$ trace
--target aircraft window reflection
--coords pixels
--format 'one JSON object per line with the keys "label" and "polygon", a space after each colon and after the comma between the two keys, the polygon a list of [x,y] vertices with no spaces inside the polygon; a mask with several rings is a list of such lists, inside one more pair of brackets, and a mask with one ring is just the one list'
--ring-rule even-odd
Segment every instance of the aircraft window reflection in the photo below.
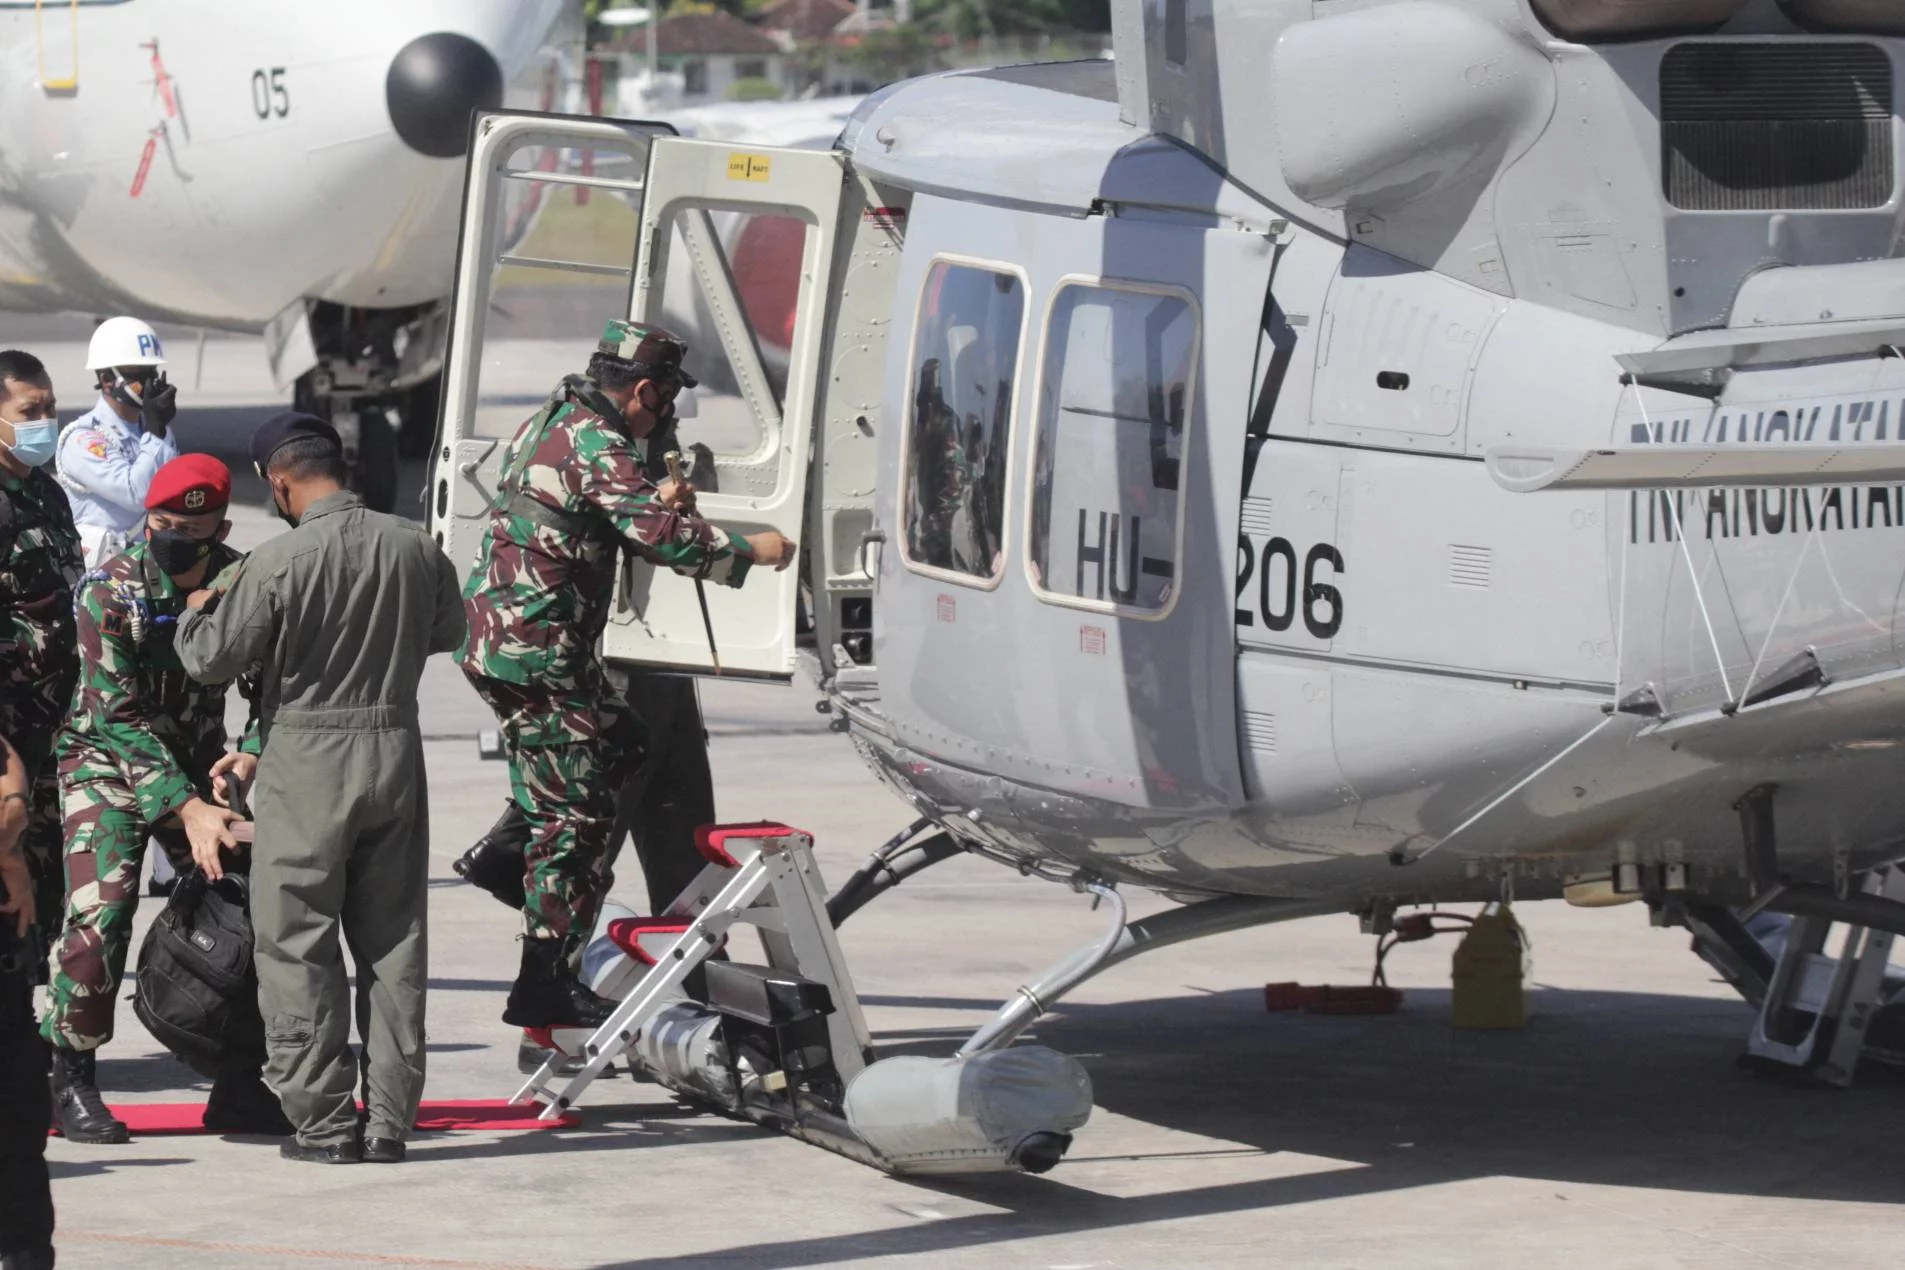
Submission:
{"label": "aircraft window reflection", "polygon": [[[758,365],[761,377],[752,381],[766,390],[760,407],[782,409],[799,293],[801,264],[809,227],[799,219],[778,215],[705,209],[691,205],[679,208],[673,216],[666,272],[661,289],[661,322],[688,342],[688,365],[699,381],[696,418],[683,424],[680,439],[686,445],[731,459],[759,455],[768,440],[768,422],[750,401],[742,362]],[[726,341],[706,279],[725,275],[731,282],[742,322],[726,328],[733,347]],[[710,257],[698,268],[688,243],[687,220],[707,216],[715,239]]]}
{"label": "aircraft window reflection", "polygon": [[1041,385],[1032,497],[1030,553],[1034,584],[1045,595],[1063,602],[1161,613],[1170,607],[1180,571],[1181,481],[1189,392],[1198,339],[1198,319],[1190,303],[1178,294],[1072,283],[1062,288],[1053,301]]}
{"label": "aircraft window reflection", "polygon": [[625,198],[599,189],[580,200],[573,186],[526,180],[505,183],[503,200],[497,208],[498,255],[518,263],[498,263],[482,324],[476,407],[471,434],[493,438],[509,438],[542,403],[565,375],[582,372],[606,319],[628,313],[631,268],[639,232],[638,211]]}
{"label": "aircraft window reflection", "polygon": [[921,302],[910,387],[912,396],[906,500],[905,558],[913,565],[989,580],[1001,576],[1003,565],[1004,500],[1010,424],[1025,305],[1022,282],[1014,274],[941,260],[929,273]]}

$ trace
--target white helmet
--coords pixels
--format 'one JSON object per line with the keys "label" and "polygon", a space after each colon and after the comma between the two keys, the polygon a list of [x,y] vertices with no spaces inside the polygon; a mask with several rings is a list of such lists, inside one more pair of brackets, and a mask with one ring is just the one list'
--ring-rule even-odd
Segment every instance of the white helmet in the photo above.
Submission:
{"label": "white helmet", "polygon": [[91,372],[126,366],[159,366],[165,364],[161,341],[150,324],[132,317],[122,316],[109,319],[98,326],[91,339],[86,367]]}

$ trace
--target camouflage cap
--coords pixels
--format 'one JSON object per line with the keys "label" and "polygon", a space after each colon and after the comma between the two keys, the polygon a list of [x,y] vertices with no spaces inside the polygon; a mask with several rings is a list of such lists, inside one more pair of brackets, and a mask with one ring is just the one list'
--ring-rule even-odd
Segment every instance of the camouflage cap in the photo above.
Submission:
{"label": "camouflage cap", "polygon": [[607,322],[597,350],[601,354],[634,364],[662,378],[674,379],[687,387],[695,387],[698,381],[682,367],[687,349],[685,341],[662,327],[621,319],[612,319]]}

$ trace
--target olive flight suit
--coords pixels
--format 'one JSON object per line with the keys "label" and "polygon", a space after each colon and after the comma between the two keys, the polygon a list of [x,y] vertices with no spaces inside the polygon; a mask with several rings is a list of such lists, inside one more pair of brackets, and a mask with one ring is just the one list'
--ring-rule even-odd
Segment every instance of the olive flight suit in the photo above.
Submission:
{"label": "olive flight suit", "polygon": [[402,1142],[412,1129],[423,1086],[428,830],[426,776],[418,720],[417,689],[428,655],[457,648],[466,629],[454,568],[420,525],[366,509],[355,494],[340,491],[313,502],[295,528],[254,550],[218,602],[180,622],[177,649],[188,673],[211,682],[254,669],[258,672],[263,750],[250,798],[256,826],[251,873],[258,977],[269,1051],[267,1074],[304,1146],[339,1147],[356,1136],[355,1078],[348,1049],[350,1006],[338,926],[357,967],[356,1011],[365,1053],[366,1135]]}

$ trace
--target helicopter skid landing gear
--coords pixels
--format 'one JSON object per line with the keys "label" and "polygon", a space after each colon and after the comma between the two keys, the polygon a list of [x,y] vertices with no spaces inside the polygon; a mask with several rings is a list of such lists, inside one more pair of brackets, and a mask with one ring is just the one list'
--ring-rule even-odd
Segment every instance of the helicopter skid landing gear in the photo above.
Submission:
{"label": "helicopter skid landing gear", "polygon": [[[516,1105],[541,1104],[543,1120],[566,1112],[610,1062],[626,1055],[628,1067],[698,1102],[894,1173],[1043,1172],[1056,1164],[1090,1113],[1089,1079],[1075,1061],[1038,1046],[940,1060],[906,1055],[878,1061],[829,917],[809,835],[780,824],[707,826],[697,832],[697,845],[707,863],[700,876],[660,916],[611,919],[583,957],[590,987],[619,1001],[612,1016],[591,1035],[554,1033],[548,1038],[557,1050],[512,1097]],[[767,957],[765,966],[711,960],[735,926],[754,926]],[[706,1001],[687,998],[683,985],[698,969],[705,973]],[[563,1079],[566,1055],[581,1057],[581,1070]]]}
{"label": "helicopter skid landing gear", "polygon": [[1063,996],[1105,970],[1143,952],[1202,937],[1296,919],[1345,912],[1340,901],[1226,897],[1199,902],[1127,923],[1123,903],[1113,890],[1090,883],[1080,883],[1080,888],[1113,900],[1117,919],[1107,936],[1057,962],[1043,977],[1024,987],[960,1048],[961,1057],[997,1051],[1007,1046]]}

